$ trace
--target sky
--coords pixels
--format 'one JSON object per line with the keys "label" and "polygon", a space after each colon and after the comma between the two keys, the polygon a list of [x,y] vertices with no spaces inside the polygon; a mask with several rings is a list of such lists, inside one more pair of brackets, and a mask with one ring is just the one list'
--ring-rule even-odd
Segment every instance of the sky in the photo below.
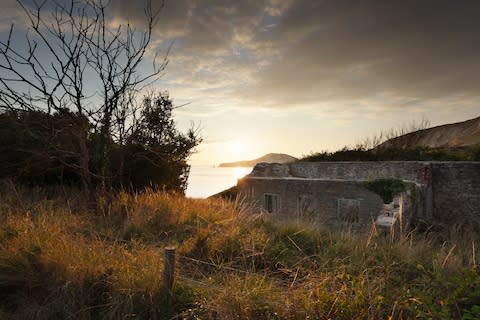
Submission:
{"label": "sky", "polygon": [[[461,121],[480,116],[480,1],[410,0],[393,1],[365,0],[251,0],[167,0],[160,14],[150,48],[150,57],[156,52],[163,56],[170,49],[167,68],[155,88],[168,91],[176,104],[184,106],[176,110],[175,119],[180,129],[185,130],[192,125],[199,128],[203,141],[189,161],[195,165],[215,165],[223,162],[255,158],[270,152],[280,152],[299,157],[323,150],[332,151],[359,143],[383,130],[405,126],[426,118],[432,126]],[[144,1],[111,0],[111,16],[116,24],[128,23],[141,26],[144,19]],[[0,32],[3,37],[10,23],[22,24],[21,14],[14,0],[1,0]],[[156,8],[161,1],[153,1]]]}

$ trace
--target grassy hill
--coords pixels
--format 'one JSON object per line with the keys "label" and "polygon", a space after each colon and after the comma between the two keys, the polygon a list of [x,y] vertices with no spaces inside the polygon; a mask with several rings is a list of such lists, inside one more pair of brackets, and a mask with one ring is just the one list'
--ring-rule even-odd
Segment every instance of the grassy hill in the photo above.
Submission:
{"label": "grassy hill", "polygon": [[466,121],[438,126],[408,133],[388,140],[378,146],[377,148],[397,148],[401,149],[418,148],[462,148],[480,146],[480,116]]}
{"label": "grassy hill", "polygon": [[[444,234],[426,233],[411,234],[394,240],[376,233],[374,229],[366,233],[353,233],[347,230],[325,230],[308,223],[301,224],[289,221],[278,221],[254,211],[240,201],[195,200],[164,193],[147,192],[133,195],[123,193],[103,199],[99,207],[100,214],[91,214],[75,189],[62,188],[46,190],[22,188],[11,183],[1,182],[0,190],[0,319],[181,319],[446,319],[476,319],[480,316],[479,233],[456,229]],[[178,253],[175,285],[171,296],[162,293],[163,247],[175,244]]]}
{"label": "grassy hill", "polygon": [[[480,161],[480,117],[461,122],[449,124],[423,129],[409,128],[405,128],[388,130],[370,139],[366,139],[365,143],[352,147],[344,147],[343,149],[333,152],[328,151],[313,153],[302,158],[301,161]],[[419,126],[422,127],[428,123],[424,119]],[[383,142],[384,137],[392,137]],[[413,129],[412,133],[407,131]]]}

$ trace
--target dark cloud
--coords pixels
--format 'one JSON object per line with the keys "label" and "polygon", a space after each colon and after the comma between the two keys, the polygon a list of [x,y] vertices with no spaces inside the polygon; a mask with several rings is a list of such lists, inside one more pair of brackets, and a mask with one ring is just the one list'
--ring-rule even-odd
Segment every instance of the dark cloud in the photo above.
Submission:
{"label": "dark cloud", "polygon": [[[177,38],[183,50],[194,51],[224,51],[229,49],[234,41],[245,33],[250,33],[251,28],[256,25],[266,9],[267,2],[260,0],[244,0],[240,1],[232,0],[223,1],[205,0],[166,0],[159,16],[157,34],[161,36],[166,34],[168,38],[171,34]],[[125,1],[117,0],[113,2],[114,15],[132,21],[141,22],[144,17],[144,10],[146,1]],[[160,8],[161,1],[152,1],[154,8]]]}
{"label": "dark cloud", "polygon": [[[172,65],[178,76],[197,81],[197,85],[208,83],[224,83],[229,86],[229,93],[252,102],[280,107],[288,104],[288,99],[295,99],[298,104],[311,104],[320,101],[367,99],[383,94],[397,99],[432,99],[444,96],[463,95],[469,99],[480,91],[480,1],[422,0],[383,1],[377,0],[330,0],[318,1],[294,0],[234,1],[206,0],[171,0],[166,2],[158,28],[158,34],[164,34],[165,39],[177,39],[171,56],[182,64]],[[141,1],[118,1],[113,1],[115,14],[127,19],[141,19],[143,5]]]}
{"label": "dark cloud", "polygon": [[259,75],[259,80],[252,89],[252,94],[257,95],[263,92],[267,98],[274,94],[308,100],[336,98],[362,98],[385,92],[399,96],[426,98],[463,93],[473,95],[478,93],[480,81],[480,43],[478,39],[480,28],[480,2],[472,1],[334,1],[295,1],[288,11],[284,12],[275,41],[283,54]]}
{"label": "dark cloud", "polygon": [[194,6],[195,0],[180,0],[168,1],[152,0],[154,1],[142,0],[135,1],[127,0],[113,0],[111,3],[113,11],[113,16],[121,19],[130,21],[132,23],[141,25],[145,20],[145,9],[150,2],[153,13],[154,12],[159,12],[157,27],[157,33],[167,38],[180,36],[184,33],[185,25],[191,13],[191,8]]}

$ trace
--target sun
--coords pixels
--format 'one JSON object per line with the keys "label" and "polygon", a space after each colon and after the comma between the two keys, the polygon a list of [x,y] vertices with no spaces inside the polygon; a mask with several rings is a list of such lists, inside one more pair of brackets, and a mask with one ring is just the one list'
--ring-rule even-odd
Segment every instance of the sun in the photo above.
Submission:
{"label": "sun", "polygon": [[245,152],[246,148],[244,142],[240,140],[235,140],[228,142],[228,148],[231,153],[235,155],[241,155]]}

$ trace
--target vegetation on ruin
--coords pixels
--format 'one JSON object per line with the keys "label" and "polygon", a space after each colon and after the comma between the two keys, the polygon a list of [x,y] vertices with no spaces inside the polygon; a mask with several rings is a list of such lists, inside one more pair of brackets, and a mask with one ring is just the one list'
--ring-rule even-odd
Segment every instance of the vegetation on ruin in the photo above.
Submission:
{"label": "vegetation on ruin", "polygon": [[383,202],[387,204],[393,201],[393,197],[398,194],[407,190],[409,184],[399,179],[391,178],[385,178],[383,179],[378,179],[367,181],[364,184],[366,188],[373,192],[377,194],[382,198]]}
{"label": "vegetation on ruin", "polygon": [[[134,194],[120,192],[109,201],[103,201],[103,215],[93,215],[75,187],[27,188],[3,180],[0,194],[0,318],[25,319],[116,319],[120,318],[161,319],[183,318],[188,319],[388,319],[477,319],[480,315],[479,235],[475,230],[455,228],[439,233],[412,233],[392,238],[382,235],[373,228],[367,233],[353,233],[347,229],[329,230],[306,223],[272,220],[267,216],[256,212],[240,201],[228,202],[216,199],[196,200],[170,194],[150,191]],[[174,244],[177,248],[176,282],[171,296],[162,293],[163,247]]]}

